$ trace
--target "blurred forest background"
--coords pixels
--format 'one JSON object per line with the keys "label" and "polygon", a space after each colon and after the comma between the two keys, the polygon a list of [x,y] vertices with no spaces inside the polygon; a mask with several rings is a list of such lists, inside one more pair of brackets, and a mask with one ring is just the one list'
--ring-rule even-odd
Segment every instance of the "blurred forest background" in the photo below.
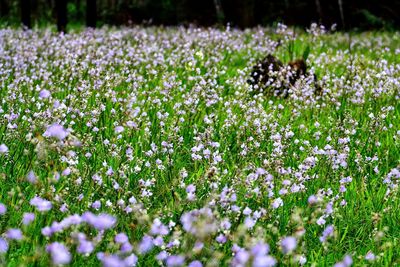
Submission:
{"label": "blurred forest background", "polygon": [[188,25],[193,24],[199,26],[226,25],[228,23],[234,27],[246,28],[261,25],[265,26],[278,22],[282,22],[288,25],[309,26],[312,21],[329,26],[336,23],[339,29],[358,29],[362,30],[375,29],[399,29],[400,23],[400,0],[0,0],[0,23],[4,26],[14,26],[24,24],[29,27],[38,26],[46,26],[50,24],[57,24],[60,31],[66,31],[66,24],[69,28],[74,25],[100,26],[105,24],[114,25],[144,24],[151,25]]}

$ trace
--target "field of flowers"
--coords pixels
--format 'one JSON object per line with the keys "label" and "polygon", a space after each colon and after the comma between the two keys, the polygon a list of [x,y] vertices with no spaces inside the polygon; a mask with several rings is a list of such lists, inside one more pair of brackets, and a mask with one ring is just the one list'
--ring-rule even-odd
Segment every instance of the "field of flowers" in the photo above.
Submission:
{"label": "field of flowers", "polygon": [[[376,32],[352,34],[329,32],[317,27],[297,33],[280,25],[277,30],[262,28],[248,30],[150,27],[86,29],[61,36],[49,30],[26,31],[6,29],[0,31],[0,266],[46,266],[53,265],[125,267],[132,266],[337,266],[400,266],[400,34],[396,32]],[[286,98],[255,92],[247,82],[253,65],[269,53],[286,63],[301,56],[308,49],[308,74],[295,82]],[[315,74],[323,92],[316,93],[310,78]],[[277,82],[286,83],[283,75]]]}

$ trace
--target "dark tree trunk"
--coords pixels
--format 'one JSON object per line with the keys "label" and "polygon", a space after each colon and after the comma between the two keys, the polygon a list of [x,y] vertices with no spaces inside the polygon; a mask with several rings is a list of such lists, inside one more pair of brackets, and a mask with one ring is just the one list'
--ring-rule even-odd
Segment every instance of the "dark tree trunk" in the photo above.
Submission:
{"label": "dark tree trunk", "polygon": [[57,30],[60,32],[66,32],[67,20],[67,0],[56,0],[57,19]]}
{"label": "dark tree trunk", "polygon": [[94,28],[96,27],[97,15],[97,9],[96,0],[87,0],[86,13],[86,23],[87,27],[91,27]]}
{"label": "dark tree trunk", "polygon": [[238,7],[242,10],[239,11],[239,14],[240,12],[242,17],[240,25],[242,28],[251,27],[255,25],[254,15],[255,5],[255,1],[253,0],[247,0],[245,1],[240,1],[241,5]]}
{"label": "dark tree trunk", "polygon": [[22,0],[20,1],[21,5],[21,18],[23,26],[27,28],[31,28],[31,4],[30,0]]}
{"label": "dark tree trunk", "polygon": [[0,17],[7,17],[9,13],[9,6],[6,0],[0,0]]}
{"label": "dark tree trunk", "polygon": [[344,15],[343,6],[343,2],[342,0],[338,0],[338,3],[340,15],[343,29],[346,29],[346,25]]}
{"label": "dark tree trunk", "polygon": [[320,0],[315,0],[315,2],[317,13],[319,18],[319,22],[322,23],[326,22],[325,21],[324,19],[321,5]]}
{"label": "dark tree trunk", "polygon": [[223,24],[225,20],[225,15],[222,8],[221,0],[214,0],[214,4],[216,12],[217,21],[219,24]]}
{"label": "dark tree trunk", "polygon": [[81,21],[82,17],[81,6],[81,0],[76,0],[75,4],[76,6],[76,18],[75,16],[76,21]]}

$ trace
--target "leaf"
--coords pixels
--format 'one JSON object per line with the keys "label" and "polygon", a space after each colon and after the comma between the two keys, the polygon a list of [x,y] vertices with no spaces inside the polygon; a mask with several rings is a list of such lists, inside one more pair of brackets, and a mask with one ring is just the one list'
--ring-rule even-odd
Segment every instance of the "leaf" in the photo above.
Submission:
{"label": "leaf", "polygon": [[308,44],[305,50],[304,49],[303,56],[302,57],[304,61],[306,61],[309,55],[310,51],[311,50],[309,45]]}

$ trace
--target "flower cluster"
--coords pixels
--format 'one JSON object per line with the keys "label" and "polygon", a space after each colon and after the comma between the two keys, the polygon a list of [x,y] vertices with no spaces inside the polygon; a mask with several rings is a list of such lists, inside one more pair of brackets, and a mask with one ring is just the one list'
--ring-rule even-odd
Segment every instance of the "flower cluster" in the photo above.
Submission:
{"label": "flower cluster", "polygon": [[[253,266],[257,267],[310,265],[315,266],[385,265],[399,266],[398,223],[400,168],[398,164],[400,141],[399,104],[400,94],[399,33],[358,33],[348,39],[346,34],[330,32],[315,23],[303,33],[279,23],[277,31],[260,27],[248,30],[184,27],[129,27],[82,30],[61,35],[48,30],[30,30],[0,29],[0,255],[0,265],[40,266],[44,265],[163,266]],[[287,67],[287,48],[293,57],[310,46],[306,71],[293,82],[291,70],[282,67],[265,86],[288,87],[286,98],[254,93],[247,80],[257,60],[271,53]],[[314,89],[317,76],[320,91]]]}

